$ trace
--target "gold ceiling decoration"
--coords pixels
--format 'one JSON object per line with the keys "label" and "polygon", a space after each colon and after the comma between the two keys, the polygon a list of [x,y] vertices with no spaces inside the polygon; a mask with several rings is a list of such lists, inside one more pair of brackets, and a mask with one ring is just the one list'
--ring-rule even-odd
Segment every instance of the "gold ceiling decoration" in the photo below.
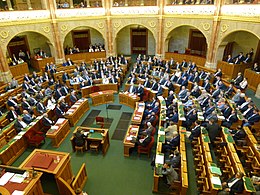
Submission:
{"label": "gold ceiling decoration", "polygon": [[0,34],[1,38],[6,39],[9,35],[9,31],[4,31],[4,30],[0,32]]}
{"label": "gold ceiling decoration", "polygon": [[211,30],[210,29],[211,25],[208,23],[201,23],[202,26],[205,31]]}

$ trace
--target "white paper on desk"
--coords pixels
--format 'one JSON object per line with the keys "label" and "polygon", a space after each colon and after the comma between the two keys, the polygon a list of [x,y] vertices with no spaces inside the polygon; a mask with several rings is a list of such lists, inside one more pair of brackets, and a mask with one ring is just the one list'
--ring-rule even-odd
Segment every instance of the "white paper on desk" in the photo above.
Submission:
{"label": "white paper on desk", "polygon": [[0,179],[0,186],[3,186],[13,177],[14,173],[6,172]]}
{"label": "white paper on desk", "polygon": [[126,139],[126,140],[131,141],[132,139],[132,137],[128,136]]}
{"label": "white paper on desk", "polygon": [[211,176],[211,183],[216,185],[220,185],[221,187],[221,181],[219,177],[217,177],[213,176],[212,178]]}
{"label": "white paper on desk", "polygon": [[24,180],[24,176],[20,174],[15,174],[10,180],[10,182],[17,183],[22,183]]}
{"label": "white paper on desk", "polygon": [[18,135],[13,138],[16,140],[17,140],[21,138],[22,136],[23,135]]}
{"label": "white paper on desk", "polygon": [[223,116],[217,115],[217,118],[221,120],[225,120],[225,117]]}
{"label": "white paper on desk", "polygon": [[18,135],[22,136],[23,135],[27,132],[25,131],[21,131],[21,133],[20,131]]}
{"label": "white paper on desk", "polygon": [[16,190],[11,194],[14,195],[24,195],[24,192],[22,191]]}
{"label": "white paper on desk", "polygon": [[59,129],[59,127],[54,125],[55,126],[51,126],[52,131],[53,130],[55,130]]}
{"label": "white paper on desk", "polygon": [[40,117],[39,115],[36,119],[38,120],[42,118],[42,114]]}
{"label": "white paper on desk", "polygon": [[199,121],[200,120],[204,120],[204,117],[202,116],[198,116]]}
{"label": "white paper on desk", "polygon": [[165,131],[158,131],[158,135],[165,135]]}
{"label": "white paper on desk", "polygon": [[136,127],[132,127],[131,130],[138,131],[138,128]]}
{"label": "white paper on desk", "polygon": [[32,126],[36,124],[36,122],[32,122],[28,125]]}
{"label": "white paper on desk", "polygon": [[98,94],[103,94],[103,92],[98,92]]}
{"label": "white paper on desk", "polygon": [[132,119],[136,120],[140,120],[140,117],[135,117]]}
{"label": "white paper on desk", "polygon": [[164,155],[158,155],[157,153],[155,160],[155,164],[164,164]]}
{"label": "white paper on desk", "polygon": [[59,118],[56,123],[57,124],[61,124],[66,120],[63,118]]}
{"label": "white paper on desk", "polygon": [[184,121],[186,121],[186,118],[184,117],[180,117],[179,120]]}

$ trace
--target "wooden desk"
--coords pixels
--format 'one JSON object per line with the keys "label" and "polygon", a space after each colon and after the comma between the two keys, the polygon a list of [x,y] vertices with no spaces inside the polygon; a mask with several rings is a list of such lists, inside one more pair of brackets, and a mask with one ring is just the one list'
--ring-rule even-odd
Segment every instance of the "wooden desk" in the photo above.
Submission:
{"label": "wooden desk", "polygon": [[65,118],[67,118],[69,120],[70,126],[75,126],[75,124],[79,121],[83,114],[85,114],[85,113],[89,108],[88,100],[86,99],[81,99],[77,101],[66,113]]}
{"label": "wooden desk", "polygon": [[[44,194],[41,183],[40,178],[42,175],[42,173],[40,172],[35,172],[35,174],[33,178],[32,177],[32,172],[30,169],[29,173],[29,177],[26,177],[22,183],[16,183],[12,182],[9,180],[4,186],[0,186],[0,193],[2,193],[4,195],[10,195],[16,190],[22,191],[27,195],[33,195],[35,194],[40,195],[44,195]],[[25,173],[27,170],[9,166],[1,166],[3,165],[0,166],[4,171],[5,172],[1,173],[0,178],[6,173],[6,169],[8,173],[16,173],[17,170],[21,171],[21,175],[22,174],[24,170]]]}
{"label": "wooden desk", "polygon": [[25,62],[24,63],[15,65],[16,66],[9,66],[9,68],[13,76],[14,77],[21,76],[25,74],[25,73],[29,74],[28,64]]}
{"label": "wooden desk", "polygon": [[103,91],[92,93],[89,95],[92,100],[92,105],[95,106],[108,103],[113,102],[114,102],[114,93],[116,93],[115,91],[111,90],[105,90],[107,91]]}
{"label": "wooden desk", "polygon": [[114,84],[111,83],[107,84],[97,84],[93,86],[88,86],[81,88],[82,97],[84,97],[85,98],[90,96],[88,95],[92,93],[92,89],[95,87],[99,88],[98,89],[97,91],[101,91],[112,90],[116,92],[118,92],[118,84]]}
{"label": "wooden desk", "polygon": [[260,83],[260,74],[258,74],[254,71],[249,69],[246,69],[244,75],[244,77],[246,77],[248,81],[248,87],[254,91],[256,91],[257,88],[259,83]]}
{"label": "wooden desk", "polygon": [[34,166],[34,169],[38,171],[43,172],[43,174],[52,174],[54,177],[59,190],[60,194],[62,194],[62,190],[61,186],[59,186],[58,178],[60,177],[66,181],[66,182],[71,183],[73,179],[74,175],[73,176],[69,153],[52,151],[48,150],[35,149],[24,161],[20,166],[20,168],[27,169],[32,169]]}
{"label": "wooden desk", "polygon": [[184,112],[184,107],[182,102],[180,101],[177,102],[178,106],[178,119],[179,117],[178,123],[178,127],[182,126],[182,121],[186,121],[185,115]]}
{"label": "wooden desk", "polygon": [[133,125],[140,125],[142,121],[143,115],[145,108],[145,103],[143,102],[136,102],[136,107],[132,116],[131,123]]}
{"label": "wooden desk", "polygon": [[[37,118],[30,124],[32,125],[28,125],[24,130],[19,133],[20,137],[18,139],[18,136],[12,139],[4,146],[0,149],[0,159],[4,165],[9,165],[13,163],[25,150],[27,147],[27,145],[26,140],[24,136],[28,130],[29,131],[31,129],[38,131],[42,128],[41,127],[40,123],[41,119]],[[15,122],[11,123],[14,124],[14,123]]]}
{"label": "wooden desk", "polygon": [[109,133],[108,129],[97,128],[85,127],[79,126],[74,130],[72,138],[70,139],[72,146],[73,151],[75,151],[75,149],[74,134],[80,129],[81,131],[88,132],[91,130],[94,130],[94,133],[89,133],[87,136],[86,140],[89,146],[93,141],[100,141],[100,142],[102,146],[102,151],[103,155],[105,155],[110,145],[109,137]]}
{"label": "wooden desk", "polygon": [[55,58],[53,57],[48,57],[50,58],[45,58],[37,60],[33,58],[31,58],[31,63],[33,68],[37,70],[39,72],[46,69],[45,68],[45,67],[47,63],[51,63],[51,62],[55,63]]}
{"label": "wooden desk", "polygon": [[123,142],[124,144],[124,155],[125,157],[129,157],[129,151],[130,149],[135,147],[135,143],[132,143],[130,138],[132,137],[137,139],[138,134],[139,130],[139,126],[135,125],[130,125],[128,129]]}
{"label": "wooden desk", "polygon": [[64,119],[60,118],[56,123],[56,124],[49,129],[46,134],[46,137],[50,138],[52,141],[52,146],[55,147],[59,147],[62,142],[66,138],[70,131],[70,127],[69,122],[67,119]]}
{"label": "wooden desk", "polygon": [[232,79],[236,78],[238,73],[241,72],[243,75],[245,70],[245,69],[253,67],[251,63],[231,64],[227,63],[229,62],[222,61],[218,61],[217,66],[217,70],[218,68],[222,69],[222,71],[225,75],[231,79]]}
{"label": "wooden desk", "polygon": [[128,106],[133,109],[135,109],[136,101],[137,103],[140,99],[137,95],[131,94],[128,92],[120,92],[119,95],[119,102],[120,104],[124,104]]}
{"label": "wooden desk", "polygon": [[204,57],[202,57],[194,55],[184,54],[180,54],[172,52],[165,52],[165,59],[169,60],[169,59],[173,58],[175,62],[177,62],[181,63],[183,60],[184,59],[185,59],[187,63],[190,59],[193,63],[194,62],[198,65],[205,66],[206,60],[206,58]]}

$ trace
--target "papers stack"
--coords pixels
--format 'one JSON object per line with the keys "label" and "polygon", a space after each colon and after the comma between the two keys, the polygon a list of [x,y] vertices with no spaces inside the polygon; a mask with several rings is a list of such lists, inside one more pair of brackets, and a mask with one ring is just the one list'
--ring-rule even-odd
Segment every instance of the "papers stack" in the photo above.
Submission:
{"label": "papers stack", "polygon": [[164,164],[164,155],[157,154],[155,160],[155,164]]}
{"label": "papers stack", "polygon": [[6,172],[0,179],[0,186],[3,186],[13,177],[14,173]]}
{"label": "papers stack", "polygon": [[63,118],[59,118],[56,123],[57,124],[61,124],[66,120]]}
{"label": "papers stack", "polygon": [[59,126],[54,126],[56,125],[52,126],[51,127],[52,130],[56,130],[59,129]]}
{"label": "papers stack", "polygon": [[211,183],[214,185],[220,185],[221,187],[221,181],[219,177],[214,177],[214,175],[211,179]]}
{"label": "papers stack", "polygon": [[16,190],[11,194],[14,195],[24,195],[24,193],[25,192]]}

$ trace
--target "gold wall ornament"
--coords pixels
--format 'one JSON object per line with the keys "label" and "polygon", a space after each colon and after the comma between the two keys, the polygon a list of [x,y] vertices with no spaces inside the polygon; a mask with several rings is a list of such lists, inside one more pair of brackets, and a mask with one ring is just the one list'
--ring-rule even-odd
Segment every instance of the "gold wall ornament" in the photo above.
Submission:
{"label": "gold wall ornament", "polygon": [[223,33],[227,31],[229,27],[229,25],[225,24],[224,23],[221,27],[221,32]]}
{"label": "gold wall ornament", "polygon": [[168,28],[172,27],[173,23],[174,22],[169,21],[167,22],[166,23],[166,27]]}
{"label": "gold wall ornament", "polygon": [[61,31],[63,32],[67,30],[68,29],[68,25],[66,24],[65,24],[61,26]]}
{"label": "gold wall ornament", "polygon": [[45,33],[49,33],[50,31],[50,27],[48,26],[44,26],[46,27],[42,27],[42,28]]}
{"label": "gold wall ornament", "polygon": [[0,34],[1,38],[6,39],[9,35],[9,31],[1,31]]}
{"label": "gold wall ornament", "polygon": [[102,22],[100,22],[97,24],[98,28],[103,29],[104,27],[104,23]]}
{"label": "gold wall ornament", "polygon": [[211,27],[209,23],[201,23],[202,26],[205,31],[208,31],[210,28]]}
{"label": "gold wall ornament", "polygon": [[119,28],[121,25],[121,23],[119,22],[115,22],[114,25],[115,28]]}
{"label": "gold wall ornament", "polygon": [[157,24],[153,21],[150,21],[149,23],[150,27],[154,28],[156,25]]}

